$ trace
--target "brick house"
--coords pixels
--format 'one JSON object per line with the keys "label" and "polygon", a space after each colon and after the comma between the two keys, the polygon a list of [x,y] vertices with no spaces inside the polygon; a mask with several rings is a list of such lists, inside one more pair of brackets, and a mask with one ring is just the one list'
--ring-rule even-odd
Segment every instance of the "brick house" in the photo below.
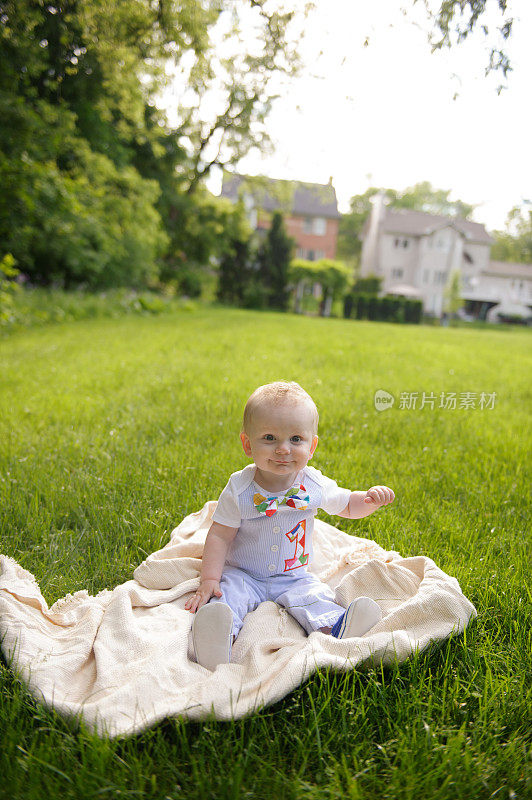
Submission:
{"label": "brick house", "polygon": [[315,261],[323,258],[332,259],[336,258],[338,230],[340,215],[338,211],[336,193],[331,179],[327,185],[273,179],[262,177],[251,178],[247,176],[224,172],[221,195],[236,203],[240,198],[244,203],[251,226],[260,233],[269,229],[272,212],[280,210],[283,214],[287,232],[295,241],[295,257]]}

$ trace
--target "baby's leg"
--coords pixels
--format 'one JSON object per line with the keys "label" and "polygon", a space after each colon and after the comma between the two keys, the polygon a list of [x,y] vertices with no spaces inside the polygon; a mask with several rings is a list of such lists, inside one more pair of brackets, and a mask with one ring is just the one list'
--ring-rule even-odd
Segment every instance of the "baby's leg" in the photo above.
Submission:
{"label": "baby's leg", "polygon": [[254,610],[264,598],[258,593],[256,583],[250,575],[243,570],[229,566],[224,568],[220,583],[221,597],[211,597],[208,604],[223,603],[228,605],[233,613],[233,620],[232,635],[236,638],[242,626],[246,614]]}
{"label": "baby's leg", "polygon": [[302,576],[291,575],[275,577],[271,582],[276,591],[272,595],[270,599],[285,607],[288,612],[297,620],[307,633],[318,631],[330,633],[334,625],[345,611],[345,608],[336,603],[334,594],[330,588],[316,577],[306,572]]}
{"label": "baby's leg", "polygon": [[261,600],[257,593],[249,576],[243,571],[233,567],[226,567],[220,581],[221,597],[212,597],[207,604],[201,607],[196,613],[193,620],[192,633],[196,661],[208,669],[214,670],[218,664],[229,662],[231,657],[231,647],[242,626],[245,614],[254,609]]}
{"label": "baby's leg", "polygon": [[382,614],[379,605],[368,597],[357,598],[346,609],[335,602],[334,595],[330,588],[313,575],[307,574],[291,581],[285,591],[276,598],[276,602],[284,606],[297,620],[308,633],[319,631],[341,639],[359,637],[365,634],[381,620]]}

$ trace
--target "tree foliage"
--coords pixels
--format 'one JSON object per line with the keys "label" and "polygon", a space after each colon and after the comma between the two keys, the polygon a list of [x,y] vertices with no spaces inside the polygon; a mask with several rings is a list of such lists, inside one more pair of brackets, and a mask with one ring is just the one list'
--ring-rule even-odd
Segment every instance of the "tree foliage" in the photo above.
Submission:
{"label": "tree foliage", "polygon": [[[149,283],[162,276],[166,279],[224,252],[226,229],[230,240],[233,214],[206,191],[200,182],[214,163],[237,161],[250,147],[264,145],[264,123],[273,95],[270,86],[273,73],[289,73],[297,68],[297,53],[288,30],[295,13],[267,0],[192,0],[148,2],[144,0],[60,0],[48,4],[38,0],[0,0],[0,113],[3,123],[0,133],[0,254],[12,252],[21,270],[36,282],[98,286]],[[165,68],[169,62],[183,68],[191,104],[182,114],[178,128],[172,129],[154,102],[166,82]],[[209,93],[221,79],[226,90],[226,104],[213,120],[207,116]],[[254,16],[257,37],[255,50],[246,52],[242,35],[246,14]],[[218,153],[214,159],[209,148],[215,145]]]}
{"label": "tree foliage", "polygon": [[505,231],[497,231],[493,232],[494,243],[491,252],[491,257],[495,260],[511,262],[532,264],[532,210],[525,208],[514,207],[508,217]]}
{"label": "tree foliage", "polygon": [[[485,70],[486,74],[491,72],[502,73],[504,80],[512,69],[505,45],[513,30],[514,20],[509,12],[507,0],[412,0],[424,4],[433,28],[429,36],[433,51],[459,44],[463,42],[476,31],[480,30],[488,45],[489,59]],[[493,17],[498,16],[499,25],[487,21],[493,9]],[[501,84],[499,91],[503,88]]]}
{"label": "tree foliage", "polygon": [[462,294],[461,275],[460,270],[454,268],[449,276],[449,280],[444,290],[444,310],[454,316],[458,310],[463,307],[464,303],[461,294]]}
{"label": "tree foliage", "polygon": [[287,310],[289,294],[288,287],[290,263],[294,246],[294,240],[287,235],[282,213],[276,210],[272,217],[271,224],[266,236],[258,249],[257,260],[260,280],[266,293],[268,307],[283,311]]}
{"label": "tree foliage", "polygon": [[183,176],[189,193],[195,192],[198,184],[215,165],[223,167],[234,165],[253,148],[266,149],[270,143],[265,123],[273,102],[278,95],[280,76],[292,77],[300,70],[299,43],[302,34],[301,23],[311,4],[273,2],[269,0],[219,0],[217,20],[210,30],[211,41],[217,43],[205,51],[200,58],[186,63],[182,60],[177,66],[177,74],[186,90],[180,98],[176,109],[184,144],[190,157],[184,166]]}
{"label": "tree foliage", "polygon": [[290,282],[295,289],[295,312],[300,312],[303,293],[310,290],[313,285],[320,284],[322,292],[321,313],[329,313],[333,300],[342,295],[346,290],[352,275],[351,271],[343,262],[329,259],[321,259],[317,261],[311,261],[303,259],[295,259],[290,263],[289,278]]}

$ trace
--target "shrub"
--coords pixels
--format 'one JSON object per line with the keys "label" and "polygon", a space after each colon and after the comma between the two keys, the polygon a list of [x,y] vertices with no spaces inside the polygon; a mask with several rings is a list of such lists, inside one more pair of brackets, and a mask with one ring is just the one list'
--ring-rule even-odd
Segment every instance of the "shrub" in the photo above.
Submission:
{"label": "shrub", "polygon": [[178,288],[180,294],[191,298],[197,298],[201,296],[202,290],[202,281],[199,272],[188,269],[183,271],[179,274],[177,282]]}
{"label": "shrub", "polygon": [[9,253],[4,256],[0,262],[0,323],[6,323],[10,321],[12,315],[13,301],[14,296],[19,288],[14,279],[19,275],[19,271],[14,266],[16,262],[13,256]]}

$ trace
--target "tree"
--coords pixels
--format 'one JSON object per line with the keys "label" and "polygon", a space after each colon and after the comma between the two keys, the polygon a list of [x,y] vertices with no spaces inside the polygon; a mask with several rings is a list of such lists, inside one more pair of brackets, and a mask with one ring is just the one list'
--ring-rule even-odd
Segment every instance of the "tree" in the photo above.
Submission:
{"label": "tree", "polygon": [[251,276],[250,267],[250,244],[249,240],[234,239],[229,242],[229,246],[220,263],[219,270],[219,278],[217,294],[217,298],[222,302],[234,305],[242,306],[245,300],[246,292],[249,285]]}
{"label": "tree", "polygon": [[423,181],[400,192],[390,192],[390,208],[402,208],[421,211],[428,213],[467,219],[471,216],[475,207],[460,200],[451,201],[449,197],[451,190],[434,189],[429,181]]}
{"label": "tree", "polygon": [[293,77],[300,70],[299,43],[302,36],[301,23],[311,5],[292,2],[287,10],[284,3],[274,0],[232,0],[219,3],[220,13],[210,32],[211,40],[219,43],[209,49],[186,70],[182,62],[177,73],[190,101],[178,103],[179,128],[190,157],[183,175],[189,193],[194,193],[200,181],[207,176],[213,167],[234,165],[253,148],[263,150],[271,144],[264,123],[278,94],[280,77]]}
{"label": "tree", "polygon": [[330,315],[333,300],[344,293],[351,277],[351,270],[342,262],[329,259],[322,259],[314,262],[302,259],[294,259],[290,265],[289,276],[290,282],[295,288],[295,313],[301,313],[301,303],[304,292],[317,283],[322,287],[322,297],[320,305],[320,314],[325,317]]}
{"label": "tree", "polygon": [[268,307],[286,311],[289,297],[288,284],[289,267],[295,240],[287,235],[282,214],[276,210],[273,215],[271,225],[264,240],[259,248],[257,256],[260,280],[266,291]]}
{"label": "tree", "polygon": [[506,261],[520,263],[532,263],[532,210],[525,208],[514,207],[509,214],[504,231],[494,231],[492,235],[495,241],[492,247],[491,256],[494,260]]}
{"label": "tree", "polygon": [[459,309],[462,308],[464,302],[461,295],[461,275],[459,270],[456,269],[451,272],[448,283],[444,292],[444,310],[454,316]]}
{"label": "tree", "polygon": [[[12,251],[21,270],[37,281],[105,285],[111,281],[135,283],[173,276],[183,267],[206,261],[223,250],[220,226],[230,217],[200,184],[214,163],[234,163],[251,147],[265,144],[264,122],[274,94],[271,84],[275,74],[292,74],[298,67],[297,47],[288,30],[298,15],[269,0],[183,0],[179,3],[141,0],[67,0],[49,5],[38,0],[0,0],[0,113],[3,123],[0,135],[0,254]],[[164,86],[169,61],[181,69],[186,89],[195,100],[182,113],[179,127],[173,130],[153,99]],[[207,109],[220,80],[225,91],[225,106],[209,118]],[[246,51],[241,35],[253,21],[257,35],[253,49]]]}
{"label": "tree", "polygon": [[[508,0],[497,0],[488,4],[488,0],[437,0],[436,4],[431,0],[421,0],[427,11],[432,27],[429,38],[433,51],[459,44],[464,41],[480,28],[488,44],[489,59],[485,72],[500,72],[505,80],[512,68],[507,54],[504,49],[505,43],[512,34],[514,20],[508,12]],[[488,7],[500,14],[502,24],[493,30],[486,21]],[[500,93],[502,85],[497,88]],[[413,0],[414,4],[419,0]]]}
{"label": "tree", "polygon": [[341,262],[329,259],[322,259],[317,262],[319,273],[319,281],[322,287],[322,301],[320,307],[320,314],[323,316],[330,316],[333,300],[344,293],[352,276],[351,270]]}
{"label": "tree", "polygon": [[289,269],[289,284],[294,288],[295,296],[294,309],[295,313],[301,313],[302,309],[302,303],[304,294],[308,291],[312,285],[319,282],[320,274],[318,263],[304,259],[293,259],[290,264]]}
{"label": "tree", "polygon": [[[36,283],[57,282],[69,287],[79,284],[95,287],[118,285],[141,286],[157,278],[157,262],[168,242],[155,206],[160,190],[156,181],[145,180],[130,166],[119,168],[107,156],[92,151],[87,141],[76,134],[74,115],[62,105],[55,106],[41,99],[27,105],[19,98],[7,98],[3,104],[7,119],[14,124],[19,136],[13,137],[4,126],[0,134],[0,247],[4,253],[11,252],[17,261],[20,270]],[[62,169],[57,165],[63,152],[71,153],[69,168]]]}
{"label": "tree", "polygon": [[228,204],[228,210],[231,215],[230,224],[224,224],[225,240],[223,246],[223,253],[219,264],[217,298],[224,303],[241,306],[246,303],[247,293],[254,276],[254,271],[252,267],[252,253],[251,230],[240,205],[234,206],[228,201],[224,201]]}

